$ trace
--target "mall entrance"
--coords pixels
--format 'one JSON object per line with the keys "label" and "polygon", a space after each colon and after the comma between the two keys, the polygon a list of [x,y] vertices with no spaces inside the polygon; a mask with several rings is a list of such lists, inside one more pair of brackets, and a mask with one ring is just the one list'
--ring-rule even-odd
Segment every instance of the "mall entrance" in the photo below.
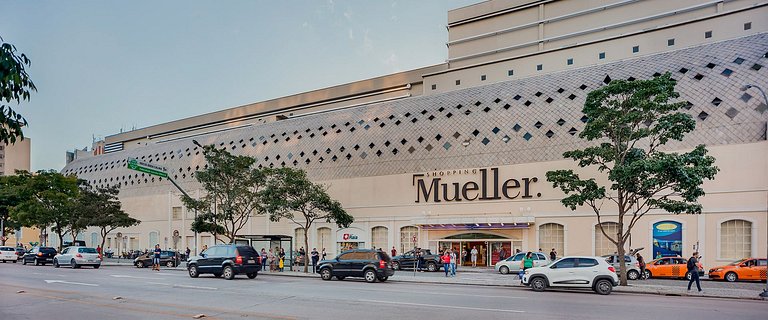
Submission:
{"label": "mall entrance", "polygon": [[514,254],[515,250],[522,250],[522,241],[520,240],[506,238],[498,235],[483,233],[467,233],[446,237],[437,241],[437,249],[441,252],[449,248],[458,253],[461,266],[472,266],[471,253],[473,249],[477,249],[477,266],[492,266],[500,260],[500,257],[508,257]]}

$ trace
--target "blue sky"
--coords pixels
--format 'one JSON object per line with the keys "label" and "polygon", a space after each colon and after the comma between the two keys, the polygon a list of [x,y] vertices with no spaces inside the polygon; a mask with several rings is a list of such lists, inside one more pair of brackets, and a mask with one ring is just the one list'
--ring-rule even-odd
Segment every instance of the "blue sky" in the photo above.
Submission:
{"label": "blue sky", "polygon": [[0,36],[30,58],[33,64],[28,70],[38,89],[29,101],[16,108],[31,122],[24,134],[32,139],[32,169],[62,169],[65,151],[91,145],[93,135],[100,137],[128,130],[245,104],[444,62],[447,57],[447,10],[479,2],[474,0],[354,1],[20,1],[0,0]]}

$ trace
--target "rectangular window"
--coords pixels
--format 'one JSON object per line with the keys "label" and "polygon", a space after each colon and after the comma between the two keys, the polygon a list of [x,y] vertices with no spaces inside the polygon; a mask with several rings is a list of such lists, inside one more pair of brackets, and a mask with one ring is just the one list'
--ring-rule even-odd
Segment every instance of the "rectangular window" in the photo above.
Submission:
{"label": "rectangular window", "polygon": [[182,209],[181,207],[173,207],[172,210],[172,220],[179,220],[181,219]]}
{"label": "rectangular window", "polygon": [[632,48],[632,52],[634,53],[638,53],[639,51],[639,46],[633,46]]}
{"label": "rectangular window", "polygon": [[431,86],[431,90],[436,90],[437,87],[436,84],[432,84]]}
{"label": "rectangular window", "polygon": [[568,58],[567,61],[567,65],[573,65],[573,58]]}
{"label": "rectangular window", "polygon": [[542,64],[538,64],[536,67],[537,71],[539,71],[543,70],[543,66]]}
{"label": "rectangular window", "polygon": [[712,31],[706,31],[705,34],[705,38],[711,38],[712,36]]}
{"label": "rectangular window", "polygon": [[486,75],[481,75],[481,81],[485,81],[486,79]]}
{"label": "rectangular window", "polygon": [[514,70],[510,69],[509,71],[508,69],[508,76],[513,76],[514,74]]}
{"label": "rectangular window", "polygon": [[752,22],[746,22],[748,23],[744,23],[744,30],[750,30],[752,26],[751,23]]}
{"label": "rectangular window", "polygon": [[455,80],[455,85],[460,85],[461,81],[460,83],[460,80]]}
{"label": "rectangular window", "polygon": [[675,39],[668,39],[667,43],[669,47],[670,46],[674,46],[675,44]]}
{"label": "rectangular window", "polygon": [[601,52],[600,54],[599,52],[599,59],[605,59],[605,52]]}

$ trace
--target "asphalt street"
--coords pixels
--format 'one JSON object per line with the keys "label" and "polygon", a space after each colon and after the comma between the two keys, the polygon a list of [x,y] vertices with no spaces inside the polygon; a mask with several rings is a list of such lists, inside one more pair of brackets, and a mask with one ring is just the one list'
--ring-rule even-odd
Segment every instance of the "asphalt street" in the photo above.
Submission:
{"label": "asphalt street", "polygon": [[393,282],[371,284],[348,278],[343,281],[325,281],[315,278],[287,277],[263,274],[252,280],[240,275],[235,280],[229,281],[206,275],[194,280],[184,272],[165,270],[159,272],[128,267],[105,266],[97,270],[85,267],[81,269],[55,268],[48,266],[23,266],[19,264],[0,264],[0,319],[38,319],[45,318],[68,319],[132,319],[143,318],[166,319],[190,319],[202,313],[208,319],[490,319],[741,319],[764,319],[768,311],[768,301],[678,297],[615,293],[609,296],[601,296],[588,291],[550,291],[539,293],[520,288]]}

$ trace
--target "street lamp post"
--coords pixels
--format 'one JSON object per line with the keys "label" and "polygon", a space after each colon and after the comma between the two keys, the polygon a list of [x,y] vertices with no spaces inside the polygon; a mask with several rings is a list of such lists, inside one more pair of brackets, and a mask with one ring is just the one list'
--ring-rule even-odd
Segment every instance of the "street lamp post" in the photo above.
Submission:
{"label": "street lamp post", "polygon": [[[764,100],[763,100],[768,106],[768,96],[767,98],[765,91],[759,86],[750,84],[746,84],[741,87],[741,91],[745,91],[749,89],[754,88],[758,90],[762,95]],[[766,287],[762,293],[761,292],[759,296],[763,298],[764,299],[768,298],[768,278],[766,281]],[[767,196],[766,209],[766,220],[768,220],[768,198]],[[766,251],[768,252],[768,243]],[[768,232],[768,229],[766,229],[766,232]],[[767,127],[768,129],[768,125],[767,123]]]}

